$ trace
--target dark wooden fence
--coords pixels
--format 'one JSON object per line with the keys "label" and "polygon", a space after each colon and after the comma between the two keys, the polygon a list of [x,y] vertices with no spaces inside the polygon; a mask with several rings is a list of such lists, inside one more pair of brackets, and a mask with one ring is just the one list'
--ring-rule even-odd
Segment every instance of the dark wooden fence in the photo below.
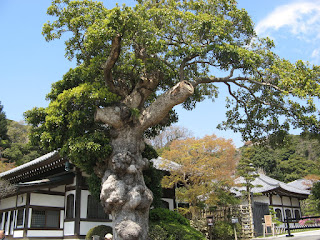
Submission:
{"label": "dark wooden fence", "polygon": [[296,223],[301,220],[308,219],[319,219],[320,217],[320,216],[309,216],[309,217],[291,218],[287,218],[285,219],[287,235],[285,236],[289,237],[293,237],[292,233],[291,235],[291,230],[301,229],[316,228],[320,228],[320,223],[318,222],[319,223],[314,222],[314,224],[299,225],[291,226],[290,227],[290,223]]}

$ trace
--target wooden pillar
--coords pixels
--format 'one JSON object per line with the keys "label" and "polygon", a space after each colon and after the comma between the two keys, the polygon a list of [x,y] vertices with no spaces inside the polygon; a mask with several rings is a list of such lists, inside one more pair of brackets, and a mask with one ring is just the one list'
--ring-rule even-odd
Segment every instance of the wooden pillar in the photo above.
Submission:
{"label": "wooden pillar", "polygon": [[81,205],[81,194],[82,176],[80,171],[77,167],[76,169],[76,178],[75,195],[75,222],[74,235],[80,237],[80,223]]}
{"label": "wooden pillar", "polygon": [[30,209],[30,193],[27,193],[26,195],[26,199],[25,214],[24,228],[23,235],[24,238],[27,238],[27,234],[29,222],[29,217],[30,211],[32,215],[32,212],[28,209]]}
{"label": "wooden pillar", "polygon": [[282,218],[284,222],[285,217],[285,213],[283,205],[283,197],[279,195],[281,200],[281,204],[282,208],[281,206],[282,210]]}

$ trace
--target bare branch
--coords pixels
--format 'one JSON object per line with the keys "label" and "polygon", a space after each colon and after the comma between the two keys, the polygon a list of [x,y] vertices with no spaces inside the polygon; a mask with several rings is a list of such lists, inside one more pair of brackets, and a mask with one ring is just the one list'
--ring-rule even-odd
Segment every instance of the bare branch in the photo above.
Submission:
{"label": "bare branch", "polygon": [[239,79],[231,79],[232,75],[233,77],[234,69],[231,69],[231,70],[228,76],[224,77],[218,77],[220,78],[215,77],[211,77],[201,78],[198,79],[193,82],[192,83],[193,87],[195,87],[200,84],[203,84],[217,82],[233,82]]}
{"label": "bare branch", "polygon": [[255,100],[256,101],[262,103],[260,104],[268,105],[270,106],[271,104],[267,102],[262,101],[258,98],[257,98],[253,92],[246,86],[242,84],[240,84],[236,82],[234,82],[234,84],[241,88],[242,88],[246,89]]}
{"label": "bare branch", "polygon": [[184,58],[180,66],[179,73],[180,81],[184,81],[184,69],[187,63],[191,60],[198,56],[199,55],[195,54],[194,55]]}
{"label": "bare branch", "polygon": [[231,87],[229,83],[225,82],[225,83],[228,87],[229,94],[235,99],[237,103],[241,103],[243,105],[246,115],[249,116],[248,111],[246,105],[246,103],[238,98],[238,97],[233,94]]}

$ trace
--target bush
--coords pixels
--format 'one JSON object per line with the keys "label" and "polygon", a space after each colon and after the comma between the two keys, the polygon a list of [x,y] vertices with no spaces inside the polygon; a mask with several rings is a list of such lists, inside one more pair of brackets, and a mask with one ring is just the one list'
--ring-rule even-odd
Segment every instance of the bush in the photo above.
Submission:
{"label": "bush", "polygon": [[233,233],[234,235],[234,232],[233,227],[231,223],[226,221],[218,221],[216,222],[215,222],[213,227],[212,230],[212,234],[214,239],[225,240],[233,240],[234,238]]}
{"label": "bush", "polygon": [[113,232],[112,227],[104,225],[100,225],[98,226],[97,226],[89,230],[87,234],[85,239],[88,240],[92,240],[92,236],[95,235],[96,235],[100,236],[100,239],[104,239],[104,237],[107,233],[111,233]]}
{"label": "bush", "polygon": [[203,240],[206,238],[200,232],[190,226],[190,222],[188,220],[178,213],[167,209],[159,208],[161,209],[154,209],[150,211],[149,240]]}
{"label": "bush", "polygon": [[179,223],[183,225],[190,226],[190,222],[180,214],[174,211],[170,211],[169,209],[161,208],[158,208],[150,210],[149,218],[151,222],[156,222],[160,221],[165,222],[175,222]]}

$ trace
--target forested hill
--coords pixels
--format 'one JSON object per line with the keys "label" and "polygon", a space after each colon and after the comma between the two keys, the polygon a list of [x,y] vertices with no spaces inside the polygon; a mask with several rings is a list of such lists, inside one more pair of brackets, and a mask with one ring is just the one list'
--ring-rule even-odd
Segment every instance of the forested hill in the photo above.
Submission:
{"label": "forested hill", "polygon": [[22,122],[17,122],[12,120],[8,120],[3,110],[3,107],[0,103],[0,173],[14,167],[30,161],[46,153],[36,146],[32,146],[29,142],[28,135],[31,128]]}
{"label": "forested hill", "polygon": [[247,145],[241,149],[246,152],[253,164],[255,168],[262,168],[268,176],[286,182],[290,182],[294,180],[299,179],[311,174],[320,175],[320,144],[319,140],[312,138],[304,137],[296,135],[289,135],[283,145],[278,147],[264,146],[257,146]]}

